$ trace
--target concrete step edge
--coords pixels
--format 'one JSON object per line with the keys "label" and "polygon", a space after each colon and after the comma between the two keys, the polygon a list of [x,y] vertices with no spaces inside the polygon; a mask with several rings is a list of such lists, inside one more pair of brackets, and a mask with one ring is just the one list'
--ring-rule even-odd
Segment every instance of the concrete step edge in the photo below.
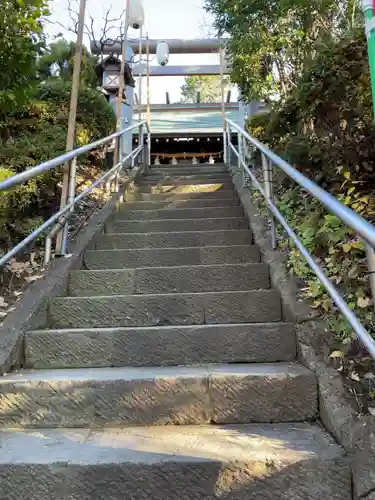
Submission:
{"label": "concrete step edge", "polygon": [[153,326],[191,324],[246,323],[271,322],[278,322],[282,320],[282,308],[280,294],[274,289],[257,289],[244,291],[210,291],[187,293],[147,293],[140,295],[127,294],[50,298],[48,327],[60,328],[83,327]]}
{"label": "concrete step edge", "polygon": [[[0,400],[4,413],[0,425],[10,427],[19,425],[42,427],[48,423],[53,426],[79,427],[83,426],[152,425],[207,423],[286,422],[311,420],[317,418],[318,404],[316,375],[298,363],[267,363],[263,364],[213,364],[197,366],[122,368],[94,368],[51,370],[27,370],[0,377]],[[28,412],[24,411],[23,404],[26,394]]]}
{"label": "concrete step edge", "polygon": [[[244,424],[213,426],[209,425],[196,426],[140,427],[126,427],[99,429],[84,428],[72,430],[66,429],[42,429],[38,435],[32,430],[0,430],[1,441],[4,443],[1,464],[13,464],[19,468],[27,468],[32,464],[42,466],[42,473],[51,474],[51,466],[58,464],[86,469],[91,465],[95,468],[100,464],[112,464],[115,468],[119,463],[140,465],[144,463],[148,465],[153,464],[163,467],[163,463],[184,464],[191,462],[192,464],[222,461],[232,465],[238,461],[240,468],[245,462],[271,461],[275,453],[274,442],[284,442],[284,447],[278,449],[278,455],[289,457],[286,461],[287,465],[292,461],[311,461],[313,457],[321,457],[325,460],[336,460],[340,457],[345,460],[345,452],[320,425],[312,423],[278,423],[274,424]],[[118,446],[108,446],[107,453],[92,453],[95,447],[102,448],[105,442],[113,444],[116,440],[124,445],[124,452],[120,454]],[[34,488],[21,474],[19,480],[27,488]],[[215,440],[215,433],[219,444],[228,443],[217,447],[211,447]],[[46,438],[51,444],[47,455],[45,446]],[[264,436],[262,449],[259,445],[259,436]],[[74,475],[68,475],[66,479],[74,480]],[[32,456],[28,456],[27,450],[33,450]],[[16,479],[11,470],[5,471]],[[161,462],[158,452],[164,454]],[[177,476],[172,475],[172,485]],[[123,492],[123,485],[121,480],[119,486]],[[137,446],[133,449],[134,442],[138,442]],[[48,500],[44,495],[40,500]],[[20,495],[20,499],[29,497]],[[339,497],[345,500],[350,497]],[[37,476],[33,479],[37,484]],[[233,440],[233,434],[238,437]]]}
{"label": "concrete step edge", "polygon": [[134,268],[129,268],[125,269],[121,268],[115,269],[100,269],[96,270],[84,269],[76,269],[70,272],[70,274],[87,273],[103,273],[118,272],[131,273],[132,271],[136,273],[151,270],[159,270],[162,272],[171,272],[174,270],[187,270],[191,268],[194,269],[216,269],[220,270],[229,269],[262,269],[268,268],[268,264],[261,262],[246,262],[244,263],[234,263],[212,264],[203,264],[181,265],[172,265],[167,267],[163,266],[146,266]]}
{"label": "concrete step edge", "polygon": [[227,291],[231,290],[242,291],[264,289],[270,288],[270,280],[268,264],[263,263],[246,264],[179,266],[159,266],[144,268],[122,269],[75,270],[70,272],[68,289],[69,295],[77,297],[103,295],[116,295],[124,293],[137,295],[167,293],[192,293],[204,291]]}
{"label": "concrete step edge", "polygon": [[[184,251],[185,250],[208,249],[228,249],[241,247],[246,248],[253,247],[257,247],[257,244],[247,245],[241,244],[243,245],[219,245],[191,247],[174,247],[154,248],[150,248],[136,249],[139,251],[152,251],[173,250],[179,251],[180,250]],[[84,252],[88,252],[92,253],[97,252],[128,252],[133,250],[131,249],[102,249],[89,249]],[[138,234],[136,233],[132,233],[131,235]],[[137,233],[140,234],[146,234],[144,233]],[[117,235],[122,233],[116,233]],[[159,233],[153,233],[156,234],[161,234]]]}
{"label": "concrete step edge", "polygon": [[152,248],[122,249],[106,250],[101,248],[96,250],[86,250],[83,257],[83,267],[89,270],[94,269],[126,269],[158,267],[176,267],[179,265],[210,265],[261,262],[260,251],[258,245],[244,244],[242,245],[220,246],[215,247],[207,246],[194,247]]}
{"label": "concrete step edge", "polygon": [[[114,213],[118,214],[129,211],[134,212],[141,212],[139,213],[146,212],[171,212],[194,211],[192,210],[200,211],[210,209],[214,210],[218,209],[220,210],[238,208],[242,209],[242,205],[221,205],[201,207],[172,207],[170,208],[156,207],[152,209],[132,208],[127,208],[125,202],[121,207],[120,211]],[[165,204],[162,202],[155,202],[155,204],[161,203],[159,204],[161,205]],[[144,203],[148,204],[150,202],[137,202],[140,203]],[[128,203],[132,205],[132,202]]]}
{"label": "concrete step edge", "polygon": [[25,333],[25,367],[37,369],[93,367],[144,366],[172,366],[214,363],[252,363],[289,362],[295,360],[296,354],[295,329],[293,324],[276,322],[270,323],[204,325],[120,328],[96,328],[34,330]]}
{"label": "concrete step edge", "polygon": [[32,335],[46,333],[46,332],[53,333],[77,333],[77,334],[85,332],[104,332],[102,333],[125,331],[138,331],[156,332],[162,330],[170,331],[175,330],[203,330],[210,329],[215,330],[221,328],[239,328],[243,327],[245,328],[250,327],[257,328],[268,327],[272,326],[276,328],[279,326],[284,326],[292,329],[296,326],[292,323],[283,322],[265,323],[260,322],[251,324],[245,323],[237,323],[202,325],[184,325],[178,326],[168,325],[164,326],[126,327],[87,328],[60,328],[40,329],[30,330],[26,332],[26,335]]}
{"label": "concrete step edge", "polygon": [[[167,234],[165,235],[184,234],[189,234],[194,233],[199,235],[203,232],[199,231],[193,231],[182,231],[160,232],[136,233],[124,233],[118,232],[112,233],[108,232],[102,235],[102,237],[109,236],[109,237],[113,235],[117,237],[121,236],[128,237],[143,235],[160,235]],[[241,233],[243,234],[248,233],[252,233],[251,229],[219,229],[217,230],[212,230],[204,231],[205,234],[212,233],[221,233],[219,234],[228,233],[232,234],[237,233]],[[181,248],[179,247],[164,247],[167,248]],[[245,246],[242,243],[241,246]],[[235,246],[234,244],[229,246]],[[222,244],[218,246],[223,246]],[[185,248],[190,248],[189,246]]]}

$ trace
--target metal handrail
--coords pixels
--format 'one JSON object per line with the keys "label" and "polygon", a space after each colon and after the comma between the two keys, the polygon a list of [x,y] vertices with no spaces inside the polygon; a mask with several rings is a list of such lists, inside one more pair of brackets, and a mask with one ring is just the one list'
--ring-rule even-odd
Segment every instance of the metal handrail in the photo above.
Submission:
{"label": "metal handrail", "polygon": [[[145,150],[143,128],[146,125],[148,141],[148,152],[150,152],[151,138],[151,134],[149,126],[146,121],[142,121],[110,135],[104,138],[66,153],[11,177],[0,183],[0,192],[11,189],[16,186],[26,182],[42,173],[54,169],[72,160],[71,168],[73,166],[74,175],[70,178],[69,189],[69,198],[67,203],[57,213],[53,215],[7,253],[0,258],[0,267],[4,266],[10,259],[16,255],[37,238],[41,234],[45,232],[53,223],[58,222],[46,237],[45,249],[44,264],[48,264],[51,258],[52,247],[51,242],[58,232],[63,232],[62,256],[66,253],[67,233],[67,224],[70,217],[74,212],[74,207],[77,202],[85,197],[98,185],[114,181],[114,192],[118,192],[119,188],[119,177],[126,162],[131,158],[133,167],[134,161]],[[87,188],[78,195],[76,195],[75,177],[76,163],[76,158],[90,151],[116,140],[116,146],[120,152],[120,161]],[[119,141],[124,133],[131,131],[136,128],[139,128],[139,135],[142,142],[134,150],[122,159]],[[149,153],[146,164],[150,166]]]}
{"label": "metal handrail", "polygon": [[[224,132],[225,144],[224,142],[225,160],[230,166],[230,156],[228,152],[228,147],[238,157],[238,166],[243,174],[245,171],[264,198],[272,215],[271,223],[272,247],[276,250],[276,228],[275,219],[278,220],[294,243],[342,313],[372,357],[375,359],[375,341],[359,320],[355,314],[349,307],[339,292],[328,278],[298,237],[276,206],[274,202],[272,176],[272,165],[276,165],[291,178],[318,200],[330,211],[365,240],[370,274],[370,281],[373,297],[375,299],[374,268],[375,228],[354,211],[341,203],[331,195],[295,169],[258,140],[251,136],[241,127],[231,120],[226,118]],[[246,163],[245,160],[243,143],[244,139],[248,141],[262,153],[262,167],[264,178],[264,189]],[[238,137],[238,151],[231,141],[231,127],[237,131]]]}

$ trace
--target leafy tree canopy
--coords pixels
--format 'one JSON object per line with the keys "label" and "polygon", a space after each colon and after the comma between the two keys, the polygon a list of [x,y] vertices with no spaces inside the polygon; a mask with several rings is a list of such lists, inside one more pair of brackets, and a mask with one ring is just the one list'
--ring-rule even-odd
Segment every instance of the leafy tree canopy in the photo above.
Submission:
{"label": "leafy tree canopy", "polygon": [[0,19],[0,117],[21,108],[28,101],[36,80],[36,60],[44,41],[42,29],[41,18],[48,15],[48,2],[44,0],[1,0],[0,8],[1,12]]}
{"label": "leafy tree canopy", "polygon": [[[200,92],[200,96],[201,102],[208,103],[221,102],[221,81],[219,76],[213,75],[204,75],[200,76],[189,76],[185,78],[185,83],[181,86],[182,102],[189,103],[195,103],[197,100],[197,93]],[[229,87],[229,79],[225,78],[225,86]]]}
{"label": "leafy tree canopy", "polygon": [[323,46],[333,38],[340,38],[343,32],[357,23],[361,16],[357,1],[351,0],[205,0],[205,9],[213,15],[215,28],[220,35],[228,34],[228,50],[233,59],[233,67],[232,81],[238,83],[247,99],[268,98],[275,92],[283,99],[295,86],[306,65],[310,63]]}

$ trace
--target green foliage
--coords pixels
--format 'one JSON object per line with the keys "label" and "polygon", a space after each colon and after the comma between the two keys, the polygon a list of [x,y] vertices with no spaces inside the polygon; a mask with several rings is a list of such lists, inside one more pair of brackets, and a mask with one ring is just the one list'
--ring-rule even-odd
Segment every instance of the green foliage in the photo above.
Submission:
{"label": "green foliage", "polygon": [[[311,63],[286,101],[277,107],[268,115],[259,115],[250,120],[248,126],[251,133],[266,142],[283,157],[336,196],[341,202],[369,220],[375,220],[375,200],[372,187],[375,179],[375,166],[374,131],[366,43],[362,32],[354,30],[351,34],[323,49]],[[326,274],[340,291],[349,305],[353,309],[370,331],[375,331],[375,324],[372,312],[365,254],[362,241],[335,216],[328,213],[320,203],[307,196],[288,179],[278,175],[278,206],[305,246],[323,268]],[[352,344],[353,333],[298,250],[285,239],[282,243],[288,250],[288,263],[295,274],[305,281],[304,293],[327,319],[331,327],[344,344]]]}
{"label": "green foliage", "polygon": [[233,72],[231,76],[232,81],[239,84],[245,96],[249,99],[269,98],[276,93],[282,100],[287,97],[306,67],[327,43],[341,36],[344,31],[357,23],[360,13],[356,2],[339,2],[335,0],[312,1],[308,0],[252,0],[205,0],[206,9],[213,17],[215,26],[219,34],[229,34],[227,48],[233,59]]}
{"label": "green foliage", "polygon": [[[372,108],[366,42],[361,30],[352,32],[351,35],[322,49],[319,55],[310,65],[287,100],[270,113],[268,121],[264,127],[263,139],[286,159],[308,176],[338,196],[342,191],[342,183],[348,191],[352,186],[364,194],[368,194],[375,179],[375,130],[372,120]],[[258,125],[256,120],[249,123],[249,128],[258,134]]]}
{"label": "green foliage", "polygon": [[[370,331],[375,331],[375,322],[373,317],[367,273],[366,258],[363,243],[352,231],[335,216],[326,212],[325,208],[317,201],[307,196],[302,196],[299,188],[291,188],[284,191],[277,204],[279,209],[285,216],[305,247],[316,259],[319,265],[323,268],[326,275],[341,293],[351,308]],[[350,344],[354,338],[351,328],[332,301],[322,284],[312,271],[297,248],[286,239],[281,239],[281,246],[288,249],[288,264],[295,274],[305,281],[303,293],[321,313],[325,317],[339,339],[345,344]],[[360,212],[366,210],[370,201],[369,197],[358,202],[358,197],[353,193],[346,196],[346,204],[351,207],[355,203],[360,203]],[[281,230],[281,238],[285,238]]]}
{"label": "green foliage", "polygon": [[4,119],[7,114],[21,109],[30,99],[36,80],[36,59],[43,43],[41,17],[48,14],[48,2],[44,0],[1,0],[0,7],[1,12],[0,19],[0,119]]}
{"label": "green foliage", "polygon": [[[198,90],[200,92],[200,98],[202,103],[210,103],[221,102],[221,80],[219,76],[214,75],[204,76],[205,75],[200,76],[189,76],[185,78],[185,83],[181,86],[182,102],[191,103],[196,103]],[[225,77],[225,87],[229,87],[229,79]]]}
{"label": "green foliage", "polygon": [[[38,99],[20,112],[9,115],[7,121],[2,124],[8,130],[8,139],[0,145],[0,177],[4,178],[48,160],[63,153],[65,149],[71,86],[70,82],[54,79],[41,84],[37,89],[36,95]],[[59,202],[59,190],[58,185],[61,180],[61,168],[46,173],[16,189],[2,193],[0,199],[0,245],[5,246],[28,233],[35,217],[48,218],[56,209]],[[82,87],[79,93],[77,116],[77,146],[83,145],[98,139],[112,132],[115,126],[115,117],[112,109],[101,92],[93,89]]]}
{"label": "green foliage", "polygon": [[[43,52],[37,63],[37,72],[40,79],[48,79],[52,76],[65,80],[72,80],[75,50],[75,43],[66,41],[65,39],[59,39],[48,45]],[[81,70],[80,73],[81,84],[88,86],[97,87],[99,84],[98,78],[95,72],[94,67],[98,60],[98,57],[90,54],[84,46],[82,52]]]}

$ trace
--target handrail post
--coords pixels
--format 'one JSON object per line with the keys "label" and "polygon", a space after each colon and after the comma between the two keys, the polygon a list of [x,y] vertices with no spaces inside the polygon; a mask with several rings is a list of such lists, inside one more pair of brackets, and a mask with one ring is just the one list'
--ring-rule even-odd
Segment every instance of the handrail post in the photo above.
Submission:
{"label": "handrail post", "polygon": [[227,146],[227,164],[229,168],[230,170],[231,168],[231,152],[232,152],[230,147],[231,141],[231,130],[229,124],[228,124],[226,132],[227,132],[227,142],[226,140]]}
{"label": "handrail post", "polygon": [[227,162],[227,137],[226,133],[228,125],[225,119],[223,127],[223,158],[225,165]]}
{"label": "handrail post", "polygon": [[[77,157],[74,157],[70,163],[68,185],[68,198],[66,204],[69,204],[74,200],[76,191],[76,181],[77,161]],[[68,220],[66,220],[62,228],[61,233],[61,239],[60,244],[57,244],[56,251],[56,255],[63,256],[65,255],[67,246],[69,225]],[[72,213],[74,210],[74,206],[70,210]]]}
{"label": "handrail post", "polygon": [[[266,197],[272,202],[274,197],[273,194],[272,171],[272,165],[270,161],[269,161],[264,153],[262,153],[262,166],[264,182],[264,186]],[[276,225],[275,218],[272,214],[270,220],[271,224],[271,228],[272,250],[276,250],[277,246],[276,235]]]}
{"label": "handrail post", "polygon": [[368,268],[369,280],[372,297],[373,304],[375,307],[375,252],[374,250],[369,244],[365,243],[366,254],[367,258],[367,264]]}
{"label": "handrail post", "polygon": [[239,152],[238,161],[238,165],[239,171],[241,174],[241,183],[242,187],[245,187],[245,171],[243,167],[243,160],[244,162],[243,153],[243,139],[242,135],[239,131],[237,135],[238,149],[238,154]]}
{"label": "handrail post", "polygon": [[[139,127],[138,140],[138,145],[143,147],[144,145],[144,138],[143,129],[143,125],[140,125]],[[139,156],[139,163],[142,164],[144,159],[144,154],[142,149]]]}
{"label": "handrail post", "polygon": [[[115,150],[118,150],[117,157],[119,160],[119,166],[116,172],[115,178],[114,179],[114,183],[113,190],[116,194],[117,193],[119,192],[120,184],[120,175],[122,168],[122,156],[123,154],[121,146],[121,141],[122,135],[121,135],[116,138]],[[115,161],[116,155],[114,155],[114,159],[113,168],[115,165]]]}
{"label": "handrail post", "polygon": [[147,161],[147,166],[148,170],[150,170],[152,166],[151,161],[151,135],[150,131],[148,131],[147,140],[148,146],[147,150],[148,154]]}

